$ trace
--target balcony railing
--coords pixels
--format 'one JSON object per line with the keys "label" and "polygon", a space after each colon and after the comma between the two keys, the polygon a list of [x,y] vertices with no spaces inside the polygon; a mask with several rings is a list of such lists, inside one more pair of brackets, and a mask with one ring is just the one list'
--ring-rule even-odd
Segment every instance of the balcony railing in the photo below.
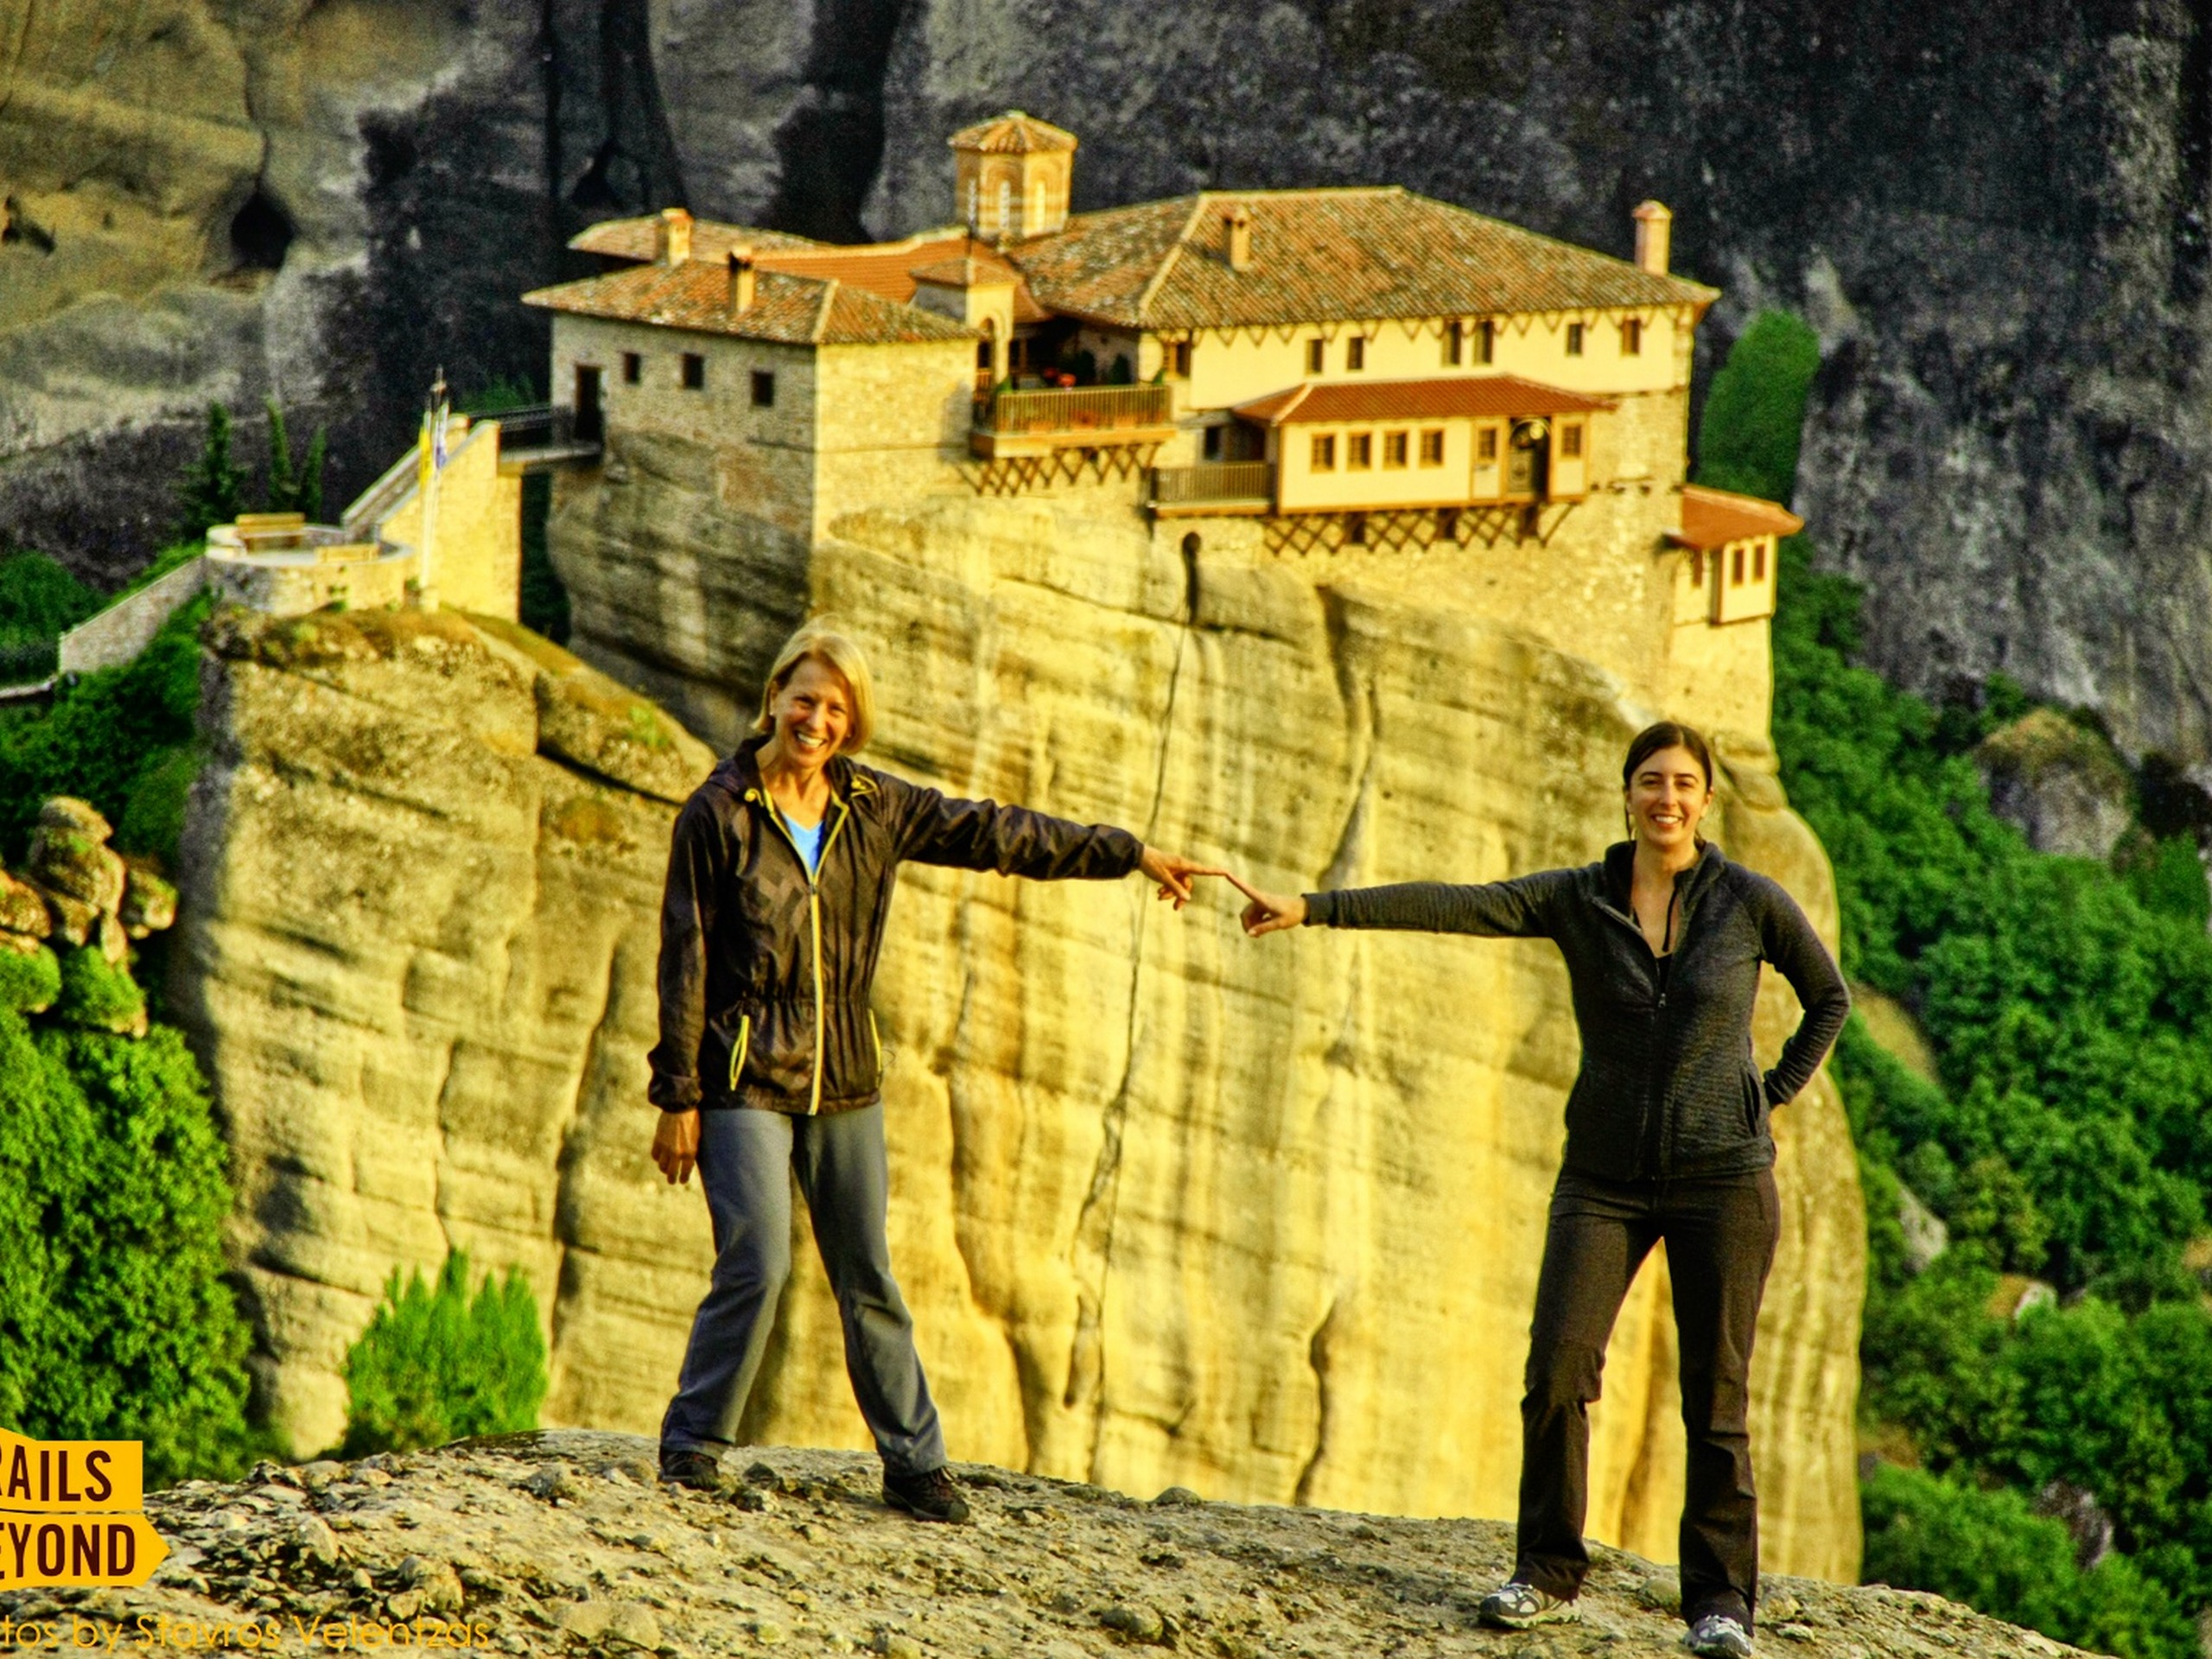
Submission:
{"label": "balcony railing", "polygon": [[533,405],[493,412],[480,417],[499,423],[502,450],[528,449],[569,444],[577,439],[575,410],[562,405]]}
{"label": "balcony railing", "polygon": [[1206,462],[1180,468],[1156,468],[1153,474],[1152,503],[1156,510],[1271,507],[1274,494],[1274,467],[1265,461]]}
{"label": "balcony railing", "polygon": [[1166,385],[1001,391],[976,406],[975,425],[976,431],[999,436],[1050,436],[1103,435],[1173,426],[1173,389]]}

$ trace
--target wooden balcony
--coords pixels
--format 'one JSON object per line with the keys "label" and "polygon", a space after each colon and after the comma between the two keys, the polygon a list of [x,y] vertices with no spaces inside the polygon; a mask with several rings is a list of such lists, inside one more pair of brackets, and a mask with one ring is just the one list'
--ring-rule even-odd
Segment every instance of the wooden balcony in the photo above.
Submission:
{"label": "wooden balcony", "polygon": [[1154,469],[1152,475],[1151,507],[1157,516],[1264,514],[1274,510],[1275,468],[1265,461],[1205,462],[1185,467]]}
{"label": "wooden balcony", "polygon": [[1001,391],[976,404],[970,440],[973,453],[987,459],[1048,454],[1058,450],[1157,444],[1173,435],[1173,388],[1163,385]]}

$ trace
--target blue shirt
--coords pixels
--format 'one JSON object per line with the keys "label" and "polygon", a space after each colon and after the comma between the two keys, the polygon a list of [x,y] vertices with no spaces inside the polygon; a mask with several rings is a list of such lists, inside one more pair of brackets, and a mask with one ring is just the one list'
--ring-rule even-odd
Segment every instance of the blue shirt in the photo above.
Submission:
{"label": "blue shirt", "polygon": [[826,817],[810,826],[801,826],[779,810],[779,813],[801,855],[804,863],[810,874],[817,871]]}

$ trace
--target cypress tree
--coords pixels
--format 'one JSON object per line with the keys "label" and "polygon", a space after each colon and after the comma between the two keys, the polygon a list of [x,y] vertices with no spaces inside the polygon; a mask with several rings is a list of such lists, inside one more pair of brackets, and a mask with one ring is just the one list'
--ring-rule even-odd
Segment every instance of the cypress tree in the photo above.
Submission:
{"label": "cypress tree", "polygon": [[327,463],[327,429],[318,423],[311,436],[297,486],[297,505],[310,523],[323,523],[324,506],[323,492],[325,470]]}
{"label": "cypress tree", "polygon": [[180,540],[201,538],[212,525],[231,522],[238,517],[244,474],[232,458],[232,416],[226,406],[219,402],[209,404],[207,435],[200,459],[185,472],[180,484]]}
{"label": "cypress tree", "polygon": [[300,491],[289,448],[288,430],[282,406],[273,396],[264,400],[269,423],[269,461],[266,510],[274,513],[298,510]]}

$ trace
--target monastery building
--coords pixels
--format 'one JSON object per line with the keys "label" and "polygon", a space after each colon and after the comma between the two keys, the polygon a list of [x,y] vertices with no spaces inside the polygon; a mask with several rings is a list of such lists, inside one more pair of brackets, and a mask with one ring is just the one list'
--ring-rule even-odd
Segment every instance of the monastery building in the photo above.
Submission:
{"label": "monastery building", "polygon": [[[1649,705],[1765,744],[1777,539],[1802,524],[1777,505],[1686,483],[1687,427],[1694,328],[1717,291],[1669,273],[1669,213],[1649,200],[1636,210],[1631,261],[1573,246],[1395,187],[1217,192],[1071,214],[1075,136],[1016,111],[953,136],[957,224],[892,242],[847,247],[694,219],[682,209],[594,226],[570,245],[600,258],[602,273],[524,296],[553,314],[553,395],[619,480],[626,447],[676,446],[712,458],[719,499],[757,538],[736,559],[798,556],[854,516],[938,495],[1052,498],[1173,543],[1183,556],[1369,562],[1474,594],[1483,608],[1621,671]],[[569,505],[607,480],[588,474],[560,480]]]}

